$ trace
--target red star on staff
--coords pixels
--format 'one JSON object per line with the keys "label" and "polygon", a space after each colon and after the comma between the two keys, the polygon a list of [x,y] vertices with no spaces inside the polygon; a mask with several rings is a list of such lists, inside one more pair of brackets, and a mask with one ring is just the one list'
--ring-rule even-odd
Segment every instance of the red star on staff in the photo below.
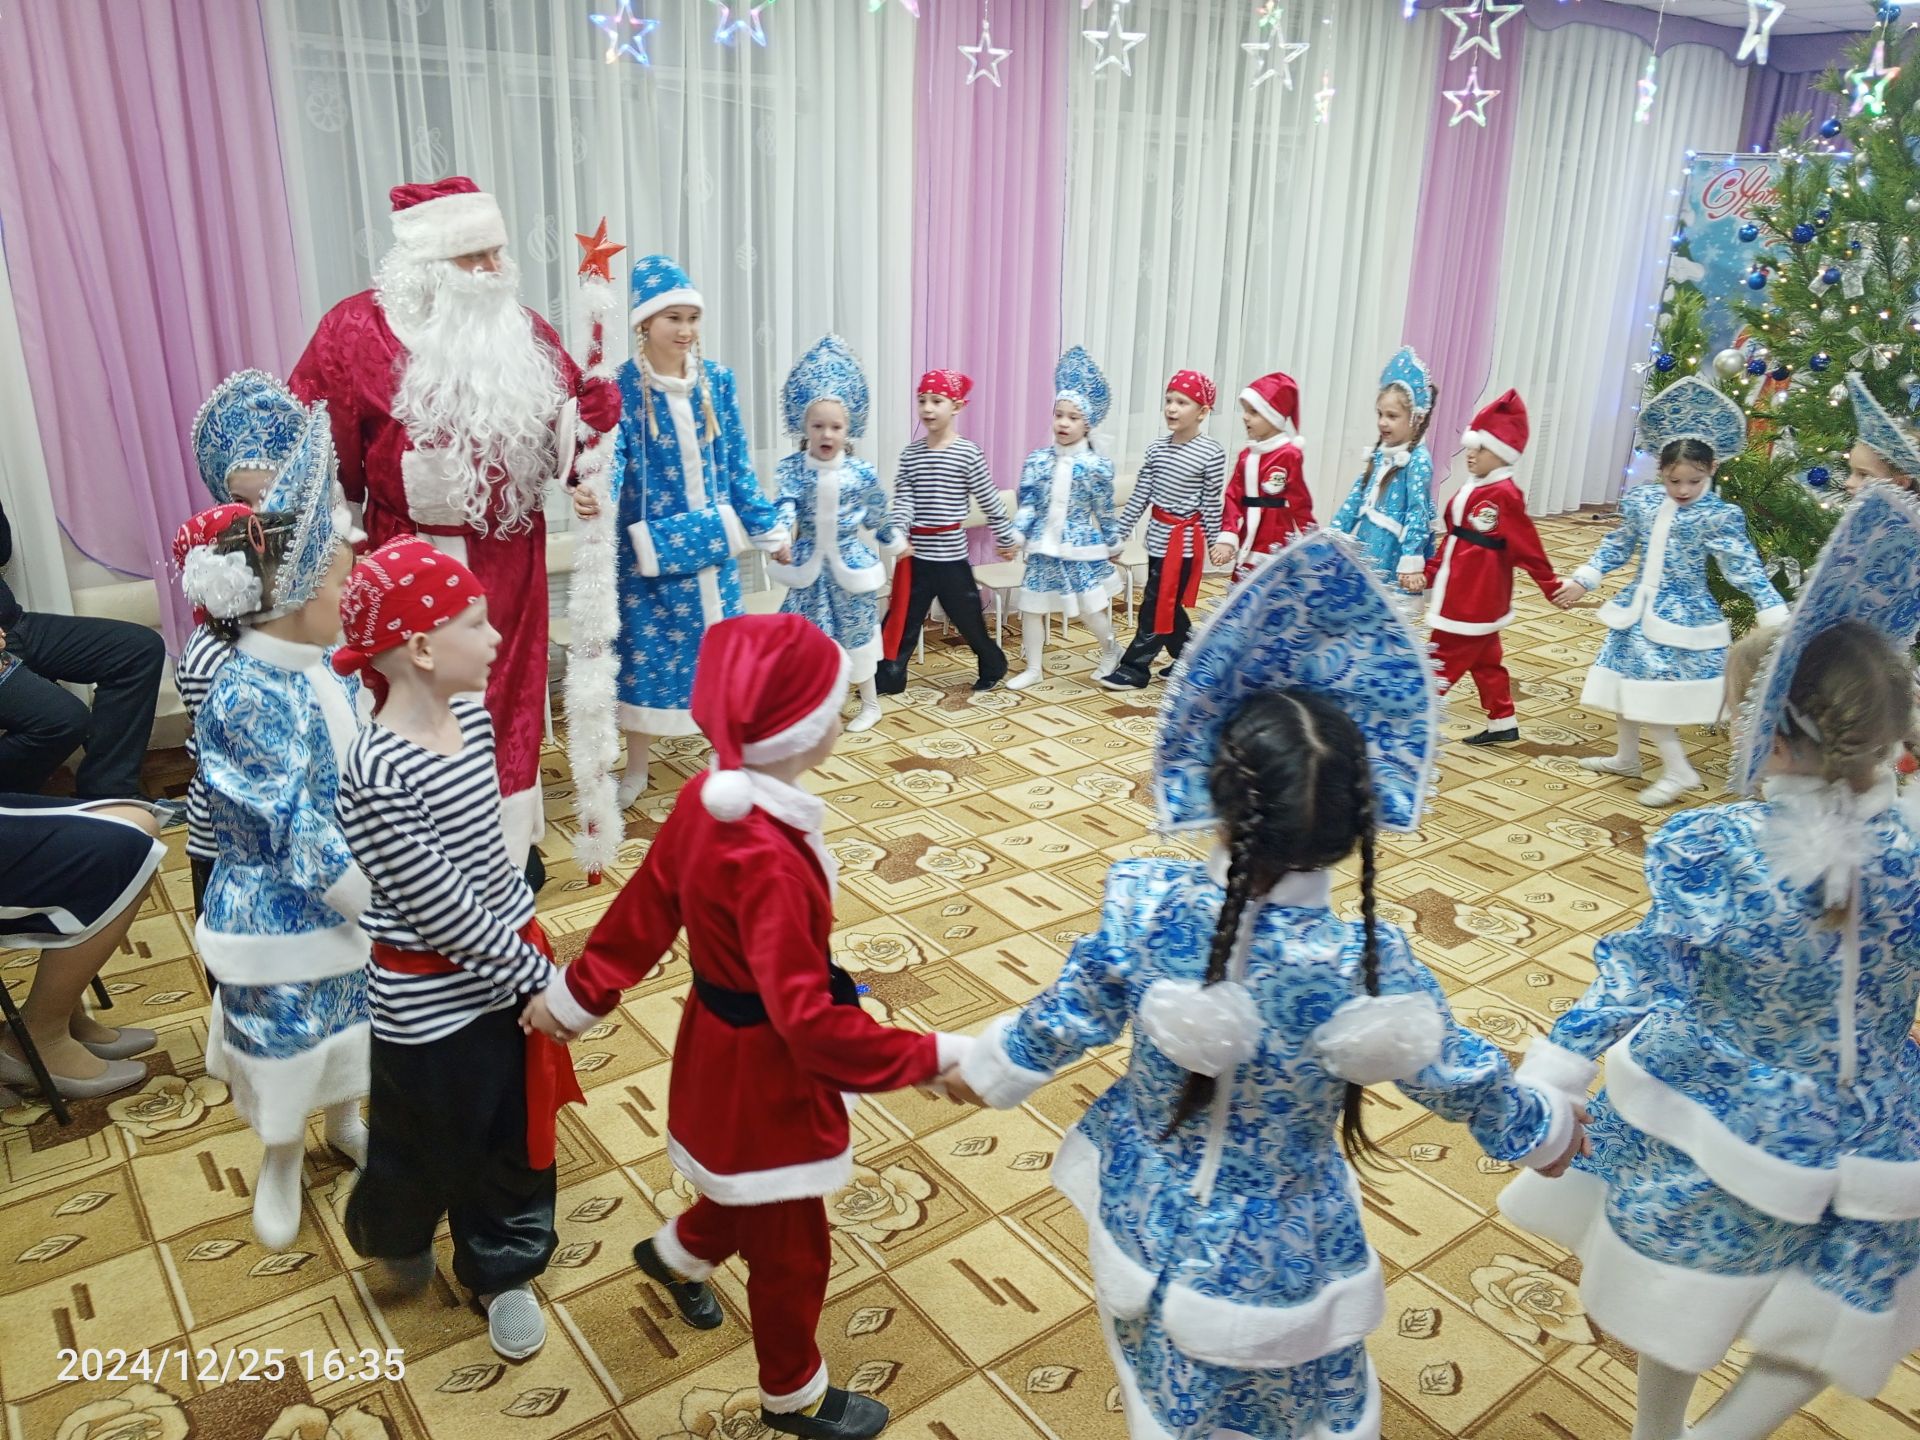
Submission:
{"label": "red star on staff", "polygon": [[623,250],[625,246],[610,243],[607,238],[607,220],[603,217],[592,235],[576,233],[576,239],[585,252],[577,272],[581,277],[591,273],[604,280],[611,280],[611,258]]}

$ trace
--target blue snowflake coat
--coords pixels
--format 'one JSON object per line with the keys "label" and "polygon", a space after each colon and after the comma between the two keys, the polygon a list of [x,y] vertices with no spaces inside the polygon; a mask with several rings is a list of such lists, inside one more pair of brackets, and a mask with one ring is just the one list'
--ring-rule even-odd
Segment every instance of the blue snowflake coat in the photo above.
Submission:
{"label": "blue snowflake coat", "polygon": [[1736,1338],[1862,1395],[1873,1395],[1920,1337],[1920,1051],[1907,1036],[1920,998],[1920,827],[1893,807],[1890,781],[1866,828],[1870,858],[1859,870],[1858,971],[1845,959],[1844,926],[1827,921],[1823,888],[1781,876],[1777,837],[1807,823],[1779,802],[1725,804],[1678,815],[1650,841],[1645,868],[1652,904],[1641,923],[1598,944],[1594,985],[1529,1054],[1521,1075],[1583,1095],[1601,1055],[1607,1056],[1607,1088],[1593,1101],[1592,1152],[1564,1182],[1522,1176],[1501,1198],[1511,1217],[1583,1255],[1587,1308],[1610,1333],[1681,1370],[1709,1369]]}
{"label": "blue snowflake coat", "polygon": [[[1083,444],[1064,453],[1051,446],[1031,452],[1023,465],[1013,526],[1027,552],[1018,608],[1027,613],[1089,614],[1104,611],[1124,584],[1110,560],[1123,543],[1114,496],[1114,462]],[[1070,463],[1064,487],[1057,483],[1056,471],[1063,460]]]}
{"label": "blue snowflake coat", "polygon": [[[872,464],[851,456],[832,467],[818,465],[802,452],[785,456],[778,465],[776,507],[781,525],[794,536],[791,566],[768,565],[771,578],[789,587],[780,610],[805,616],[836,641],[852,660],[851,680],[857,684],[872,678],[881,652],[877,593],[885,581],[885,568],[860,531],[870,531],[888,555],[899,555],[906,546],[891,513],[889,498]],[[823,545],[822,531],[831,531]]]}
{"label": "blue snowflake coat", "polygon": [[[1159,1050],[1137,1019],[1144,995],[1161,978],[1201,980],[1224,893],[1205,865],[1171,860],[1132,860],[1110,870],[1099,931],[1077,942],[1056,984],[983,1036],[967,1062],[967,1077],[992,1104],[1014,1104],[1058,1069],[1136,1025],[1128,1073],[1101,1096],[1063,1142],[1052,1178],[1090,1222],[1092,1266],[1135,1436],[1211,1434],[1215,1426],[1262,1437],[1378,1435],[1378,1392],[1361,1343],[1384,1314],[1382,1273],[1363,1233],[1359,1192],[1336,1138],[1346,1084],[1325,1068],[1311,1036],[1342,1002],[1361,993],[1362,927],[1332,913],[1326,874],[1291,877],[1258,909],[1244,974],[1266,1027],[1252,1059],[1221,1078],[1211,1110],[1163,1138],[1189,1074]],[[1400,1088],[1416,1102],[1469,1127],[1487,1151],[1506,1160],[1565,1147],[1571,1124],[1566,1102],[1515,1081],[1500,1050],[1448,1020],[1440,1057]],[[1443,992],[1394,926],[1380,925],[1380,991],[1425,994],[1447,1015]]]}
{"label": "blue snowflake coat", "polygon": [[1432,454],[1422,445],[1415,445],[1401,464],[1397,452],[1377,447],[1371,454],[1367,470],[1357,480],[1331,523],[1334,529],[1355,536],[1375,574],[1392,586],[1406,575],[1423,574],[1432,551],[1435,516]]}
{"label": "blue snowflake coat", "polygon": [[1599,589],[1602,575],[1626,566],[1638,551],[1642,562],[1633,584],[1597,613],[1610,630],[1584,688],[1582,702],[1634,721],[1663,724],[1710,724],[1722,709],[1724,664],[1732,633],[1707,584],[1707,559],[1712,556],[1727,580],[1752,598],[1764,626],[1785,620],[1787,607],[1767,576],[1747,531],[1744,512],[1711,492],[1683,508],[1672,503],[1658,483],[1629,489],[1620,501],[1620,523],[1572,577],[1590,591]]}
{"label": "blue snowflake coat", "polygon": [[731,370],[703,361],[718,434],[709,441],[699,386],[658,376],[644,392],[638,364],[628,360],[618,371],[624,411],[615,433],[609,473],[623,538],[618,579],[620,614],[618,688],[622,729],[655,735],[695,734],[689,703],[695,662],[706,627],[744,612],[735,555],[751,543],[772,551],[787,539],[753,469]]}

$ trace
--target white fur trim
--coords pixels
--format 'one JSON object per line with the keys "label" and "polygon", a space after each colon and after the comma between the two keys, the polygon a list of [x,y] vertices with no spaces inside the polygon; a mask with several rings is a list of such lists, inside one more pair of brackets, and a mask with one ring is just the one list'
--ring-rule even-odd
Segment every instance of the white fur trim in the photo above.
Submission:
{"label": "white fur trim", "polygon": [[1481,636],[1496,633],[1512,623],[1516,616],[1511,610],[1497,620],[1486,622],[1473,622],[1458,620],[1436,613],[1444,598],[1444,591],[1436,588],[1430,601],[1428,622],[1431,629],[1446,633],[1467,636]]}
{"label": "white fur trim", "polygon": [[1619,1115],[1643,1132],[1684,1152],[1723,1190],[1766,1214],[1797,1224],[1815,1224],[1829,1208],[1845,1218],[1887,1222],[1920,1218],[1920,1163],[1873,1162],[1843,1154],[1833,1168],[1814,1168],[1787,1161],[1736,1135],[1706,1107],[1648,1072],[1633,1056],[1629,1040],[1621,1040],[1608,1051],[1608,1093]]}
{"label": "white fur trim", "polygon": [[1920,1269],[1910,1272],[1896,1287],[1894,1307],[1885,1312],[1869,1312],[1850,1306],[1797,1270],[1746,1276],[1723,1275],[1652,1260],[1633,1248],[1611,1228],[1606,1213],[1607,1186],[1597,1176],[1577,1169],[1554,1181],[1523,1173],[1498,1198],[1505,1217],[1576,1253],[1583,1263],[1580,1297],[1593,1320],[1613,1338],[1675,1369],[1698,1375],[1719,1365],[1737,1338],[1759,1355],[1808,1370],[1853,1395],[1869,1399],[1882,1390],[1905,1355],[1920,1344]]}
{"label": "white fur trim", "polygon": [[716,508],[732,555],[741,555],[752,547],[735,508],[727,504],[718,504]]}
{"label": "white fur trim", "polygon": [[1516,1073],[1516,1079],[1526,1084],[1559,1091],[1575,1101],[1584,1102],[1598,1073],[1597,1063],[1559,1045],[1542,1035],[1535,1035],[1531,1040],[1522,1063]]}
{"label": "white fur trim", "polygon": [[686,1282],[705,1283],[718,1267],[713,1263],[693,1255],[677,1237],[677,1215],[656,1231],[652,1239],[657,1254],[669,1270]]}
{"label": "white fur trim", "polygon": [[1517,463],[1522,452],[1484,432],[1470,428],[1462,434],[1462,449],[1480,448],[1486,449],[1510,465]]}
{"label": "white fur trim", "polygon": [[936,1064],[941,1073],[962,1064],[976,1044],[974,1037],[944,1032],[936,1032]]}
{"label": "white fur trim", "polygon": [[659,737],[693,736],[701,734],[689,710],[639,706],[621,703],[618,708],[619,729],[624,732]]}
{"label": "white fur trim", "polygon": [[195,947],[209,972],[222,984],[264,985],[315,981],[363,969],[370,959],[370,940],[356,923],[350,922],[320,930],[293,934],[242,934],[213,931],[202,918],[195,927]]}
{"label": "white fur trim", "polygon": [[669,1160],[703,1195],[722,1205],[747,1206],[828,1196],[845,1187],[852,1179],[852,1154],[851,1145],[834,1157],[764,1170],[725,1174],[709,1171],[692,1157],[671,1132],[668,1137]]}
{"label": "white fur trim", "polygon": [[1721,716],[1725,700],[1724,678],[1683,681],[1634,680],[1597,664],[1590,668],[1582,689],[1581,704],[1644,724],[1690,725],[1714,724]]}
{"label": "white fur trim", "polygon": [[713,763],[714,767],[701,790],[701,798],[704,808],[717,819],[731,823],[745,818],[753,810],[753,786],[745,770],[721,770],[717,757]]}
{"label": "white fur trim", "polygon": [[649,524],[643,520],[632,524],[628,528],[628,533],[635,550],[640,575],[645,578],[657,578],[661,573],[657,548],[651,537]]}
{"label": "white fur trim", "polygon": [[1597,591],[1603,583],[1603,575],[1590,564],[1583,564],[1574,570],[1569,578],[1580,584],[1587,592]]}
{"label": "white fur trim", "polygon": [[828,1369],[824,1358],[814,1377],[798,1390],[785,1395],[773,1395],[763,1390],[759,1391],[763,1410],[777,1414],[790,1414],[807,1409],[820,1401],[829,1387]]}
{"label": "white fur trim", "polygon": [[1490,732],[1518,732],[1517,717],[1509,716],[1496,719],[1490,718],[1485,728]]}
{"label": "white fur trim", "polygon": [[543,992],[549,1009],[557,1021],[567,1029],[577,1034],[596,1025],[602,1017],[586,1009],[571,991],[569,977],[571,965],[558,970]]}
{"label": "white fur trim", "polygon": [[1312,1032],[1311,1041],[1324,1068],[1338,1078],[1360,1086],[1410,1079],[1440,1058],[1446,1026],[1430,995],[1417,991],[1377,996],[1356,996],[1342,1003],[1329,1018]]}
{"label": "white fur trim", "polygon": [[1756,626],[1764,631],[1778,628],[1786,623],[1791,614],[1791,608],[1785,605],[1773,605],[1756,610]]}
{"label": "white fur trim", "polygon": [[1150,984],[1136,1013],[1136,1024],[1160,1052],[1183,1069],[1212,1078],[1234,1071],[1258,1050],[1263,1026],[1259,1010],[1246,986],[1233,979],[1205,985],[1193,980],[1163,977]]}
{"label": "white fur trim", "polygon": [[195,546],[186,556],[181,569],[182,592],[189,601],[214,617],[229,620],[256,613],[262,608],[264,600],[261,580],[248,564],[244,555],[236,551],[218,552],[210,545]]}
{"label": "white fur trim", "polygon": [[1240,392],[1238,399],[1247,404],[1277,429],[1281,435],[1290,440],[1298,440],[1297,427],[1264,398],[1250,387]]}
{"label": "white fur trim", "polygon": [[422,258],[445,260],[503,247],[509,239],[501,209],[494,196],[483,192],[444,195],[392,213],[392,225],[395,241]]}
{"label": "white fur trim", "polygon": [[1396,573],[1401,576],[1424,573],[1426,562],[1421,556],[1402,556],[1396,567]]}
{"label": "white fur trim", "polygon": [[1134,1320],[1145,1314],[1158,1276],[1128,1255],[1100,1221],[1099,1188],[1100,1154],[1077,1125],[1065,1133],[1049,1174],[1055,1190],[1074,1205],[1088,1226],[1088,1252],[1098,1301],[1107,1314]]}
{"label": "white fur trim", "polygon": [[226,1028],[219,995],[216,989],[208,1022],[204,1062],[208,1076],[228,1084],[233,1110],[268,1146],[303,1143],[306,1123],[313,1110],[361,1098],[368,1093],[371,1027],[364,1018],[290,1055],[270,1058],[248,1054],[225,1045]]}
{"label": "white fur trim", "polygon": [[1535,1147],[1518,1158],[1517,1163],[1532,1169],[1539,1169],[1553,1164],[1565,1157],[1573,1137],[1575,1101],[1566,1093],[1557,1089],[1526,1085],[1527,1089],[1540,1098],[1547,1107],[1549,1116],[1548,1130]]}
{"label": "white fur trim", "polygon": [[350,863],[338,880],[321,894],[322,902],[349,921],[357,921],[370,905],[372,898],[372,889],[370,881],[357,865]]}
{"label": "white fur trim", "polygon": [[742,764],[753,766],[777,763],[802,753],[820,742],[841,710],[851,670],[851,658],[841,649],[833,679],[814,709],[784,730],[741,747]]}
{"label": "white fur trim", "polygon": [[1170,1339],[1186,1355],[1205,1363],[1252,1370],[1294,1367],[1364,1340],[1383,1320],[1386,1304],[1383,1271],[1377,1256],[1370,1251],[1365,1269],[1326,1283],[1306,1304],[1283,1307],[1254,1306],[1205,1295],[1177,1282],[1170,1284],[1162,1307],[1162,1322]]}
{"label": "white fur trim", "polygon": [[663,292],[631,308],[629,314],[630,327],[637,327],[646,320],[667,308],[678,306],[690,306],[705,309],[705,303],[699,291],[688,286]]}
{"label": "white fur trim", "polygon": [[515,869],[524,869],[533,846],[545,834],[544,788],[537,782],[526,789],[501,796],[501,829],[509,857]]}
{"label": "white fur trim", "polygon": [[991,1021],[976,1039],[962,1061],[961,1077],[987,1105],[1001,1110],[1018,1106],[1052,1078],[1051,1072],[1035,1071],[1019,1065],[1005,1051],[1005,1037],[1014,1022],[1013,1015],[1003,1015]]}

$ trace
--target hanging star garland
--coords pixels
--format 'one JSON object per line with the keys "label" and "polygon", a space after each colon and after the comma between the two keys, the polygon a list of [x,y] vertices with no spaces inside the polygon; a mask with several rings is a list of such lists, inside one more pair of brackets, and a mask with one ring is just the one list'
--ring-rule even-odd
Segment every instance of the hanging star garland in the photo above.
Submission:
{"label": "hanging star garland", "polygon": [[1459,90],[1443,91],[1443,96],[1455,107],[1448,123],[1451,128],[1469,120],[1485,128],[1487,124],[1486,106],[1502,92],[1495,90],[1481,88],[1476,61],[1470,68],[1466,86]]}
{"label": "hanging star garland", "polygon": [[[1468,4],[1442,8],[1441,13],[1455,25],[1458,33],[1449,54],[1449,59],[1455,59],[1472,49],[1483,49],[1494,61],[1502,58],[1499,30],[1502,26],[1524,10],[1524,3],[1499,3],[1495,0],[1469,0]],[[1468,22],[1477,22],[1477,26],[1470,34]]]}
{"label": "hanging star garland", "polygon": [[1003,88],[999,67],[1012,54],[1009,49],[994,46],[990,26],[990,7],[983,6],[981,34],[978,42],[972,46],[964,45],[957,47],[970,64],[966,83],[970,86],[981,78],[987,79],[997,88]]}
{"label": "hanging star garland", "polygon": [[1747,0],[1747,23],[1745,32],[1736,53],[1736,62],[1752,57],[1760,65],[1768,64],[1771,32],[1785,12],[1784,0]]}
{"label": "hanging star garland", "polygon": [[1641,77],[1636,84],[1637,97],[1634,121],[1639,124],[1649,124],[1651,112],[1659,87],[1657,80],[1658,68],[1657,54],[1649,54]]}
{"label": "hanging star garland", "polygon": [[1846,77],[1852,89],[1850,114],[1856,116],[1864,112],[1877,116],[1884,114],[1886,88],[1900,73],[1900,66],[1888,67],[1885,62],[1885,41],[1876,40],[1867,68],[1848,72]]}
{"label": "hanging star garland", "polygon": [[1243,50],[1257,58],[1258,64],[1249,89],[1257,90],[1271,79],[1280,78],[1285,89],[1291,92],[1294,88],[1291,65],[1311,48],[1308,43],[1287,41],[1284,29],[1284,11],[1276,8],[1273,0],[1269,0],[1259,14],[1258,31],[1273,38],[1242,43]]}
{"label": "hanging star garland", "polygon": [[1315,124],[1326,124],[1330,122],[1331,106],[1336,95],[1331,70],[1323,73],[1322,88],[1313,95],[1316,111]]}
{"label": "hanging star garland", "polygon": [[623,245],[611,243],[607,237],[607,220],[602,216],[595,231],[591,235],[576,233],[576,238],[584,253],[577,272],[578,276],[597,275],[599,279],[611,281],[611,258],[625,249]]}
{"label": "hanging star garland", "polygon": [[719,9],[719,16],[713,38],[716,43],[731,47],[743,32],[757,45],[765,48],[767,40],[760,14],[772,0],[744,8],[744,18],[734,18],[734,12],[724,0],[711,0]]}
{"label": "hanging star garland", "polygon": [[[1094,44],[1100,52],[1092,70],[1097,75],[1110,66],[1117,66],[1124,75],[1131,76],[1131,51],[1147,38],[1146,31],[1134,32],[1126,30],[1122,23],[1122,9],[1129,0],[1112,0],[1106,30],[1083,29],[1083,38]],[[1121,48],[1116,52],[1110,48],[1116,40]]]}
{"label": "hanging star garland", "polygon": [[[612,15],[594,14],[589,16],[590,22],[607,36],[609,44],[604,56],[605,63],[612,64],[625,57],[646,68],[652,68],[652,61],[646,47],[648,38],[662,23],[656,18],[636,16],[633,12],[633,0],[620,0],[618,11]],[[623,27],[633,32],[622,39]]]}

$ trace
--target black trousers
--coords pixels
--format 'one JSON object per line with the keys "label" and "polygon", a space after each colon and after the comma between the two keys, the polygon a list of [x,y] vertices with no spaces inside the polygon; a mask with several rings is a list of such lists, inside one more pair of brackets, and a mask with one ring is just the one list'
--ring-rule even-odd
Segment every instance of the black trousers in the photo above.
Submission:
{"label": "black trousers", "polygon": [[[61,764],[82,745],[86,753],[76,772],[75,793],[81,799],[138,799],[140,770],[152,729],[165,656],[162,638],[149,628],[124,621],[27,613],[6,631],[6,648],[22,662],[0,685],[0,791],[38,793]],[[92,711],[56,681],[94,686]]]}
{"label": "black trousers", "polygon": [[1004,651],[988,632],[973,570],[967,560],[933,561],[916,558],[912,562],[907,614],[898,653],[880,664],[876,677],[877,690],[884,694],[900,694],[906,687],[906,670],[933,602],[937,599],[944,612],[977,657],[980,678],[998,680],[1008,669]]}
{"label": "black trousers", "polygon": [[442,1214],[450,1220],[456,1278],[476,1294],[489,1295],[528,1283],[543,1273],[558,1241],[554,1226],[555,1168],[533,1171],[526,1163],[525,1041],[516,1006],[482,1016],[442,1039],[417,1045],[372,1038],[368,1161],[346,1209],[345,1232],[356,1252],[366,1258],[404,1259],[429,1250]]}
{"label": "black trousers", "polygon": [[1164,573],[1165,557],[1151,557],[1148,562],[1147,578],[1142,593],[1135,638],[1124,653],[1114,672],[1144,682],[1154,660],[1164,648],[1175,661],[1182,654],[1191,629],[1191,619],[1184,607],[1175,601],[1171,631],[1164,633],[1154,631],[1155,613],[1163,584],[1171,583],[1176,597],[1184,591],[1190,567],[1202,566],[1203,561],[1189,556],[1182,559],[1179,571],[1171,578]]}

